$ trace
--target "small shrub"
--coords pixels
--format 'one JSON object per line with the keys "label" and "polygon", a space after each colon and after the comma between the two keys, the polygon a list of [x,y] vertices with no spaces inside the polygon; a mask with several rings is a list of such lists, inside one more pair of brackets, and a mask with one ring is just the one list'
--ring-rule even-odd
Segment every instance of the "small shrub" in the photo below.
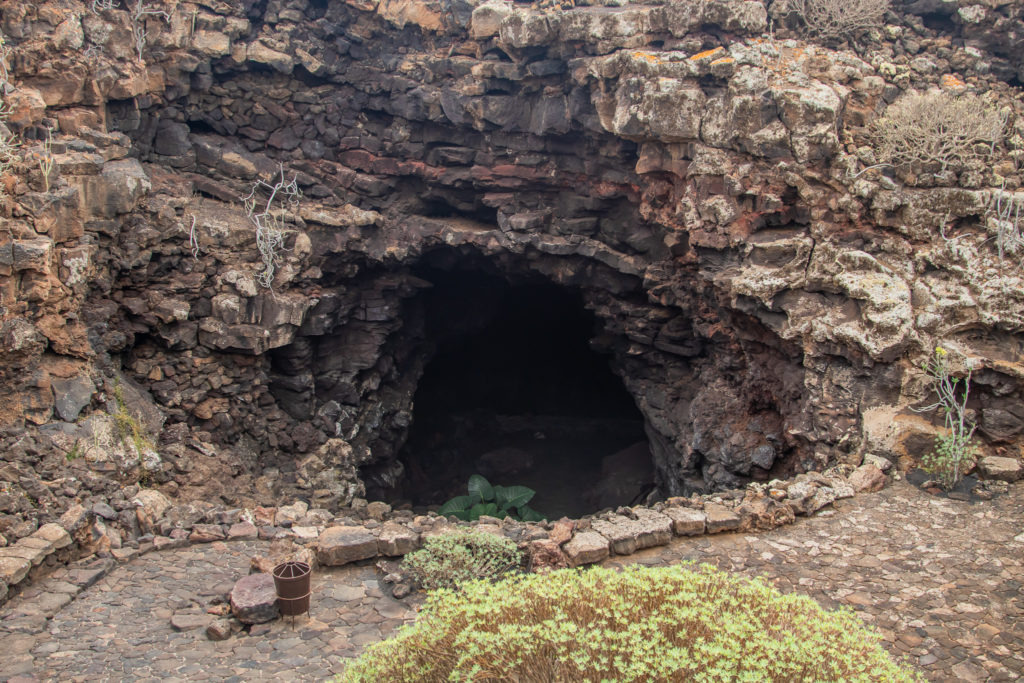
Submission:
{"label": "small shrub", "polygon": [[430,683],[445,681],[610,681],[624,682],[711,681],[789,682],[794,681],[894,682],[923,680],[915,672],[893,661],[880,645],[880,636],[863,625],[851,611],[826,612],[809,597],[781,594],[762,580],[747,580],[705,565],[696,570],[680,566],[657,568],[633,566],[620,573],[610,569],[562,570],[548,574],[510,577],[495,584],[480,582],[465,586],[461,592],[440,591],[431,594],[416,621],[389,640],[372,646],[341,675],[342,682]]}
{"label": "small shrub", "polygon": [[949,351],[938,345],[931,360],[924,367],[932,382],[937,398],[935,402],[918,410],[920,412],[942,409],[948,434],[937,437],[935,450],[923,457],[922,463],[926,471],[937,476],[943,487],[949,490],[956,486],[973,463],[978,450],[972,439],[976,426],[967,419],[967,404],[969,396],[972,367],[968,363],[966,377],[962,380],[953,376],[949,361]]}
{"label": "small shrub", "polygon": [[454,589],[468,582],[484,579],[495,579],[520,565],[521,555],[514,542],[507,538],[476,530],[457,530],[428,538],[421,549],[407,555],[401,565],[420,585],[429,590],[441,588]]}
{"label": "small shrub", "polygon": [[545,517],[527,505],[536,492],[524,486],[493,486],[482,475],[471,475],[467,485],[468,495],[455,497],[448,501],[438,510],[438,514],[445,516],[451,515],[464,521],[474,521],[485,515],[503,519],[507,516],[523,521],[542,521]]}
{"label": "small shrub", "polygon": [[889,8],[890,0],[792,0],[787,7],[797,12],[810,32],[827,40],[846,38],[854,38],[865,31],[880,26],[885,13]]}
{"label": "small shrub", "polygon": [[1002,139],[1006,123],[1006,115],[974,95],[956,96],[940,90],[923,94],[908,94],[891,104],[874,126],[877,140],[877,153],[880,160],[893,164],[938,164],[942,171],[951,165],[961,166],[966,162],[989,155]]}

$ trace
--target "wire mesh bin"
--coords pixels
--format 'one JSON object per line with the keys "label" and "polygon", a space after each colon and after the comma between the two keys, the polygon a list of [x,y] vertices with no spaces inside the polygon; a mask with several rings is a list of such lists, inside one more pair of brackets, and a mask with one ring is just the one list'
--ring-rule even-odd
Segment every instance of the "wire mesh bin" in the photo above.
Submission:
{"label": "wire mesh bin", "polygon": [[294,616],[309,612],[311,588],[311,570],[308,563],[295,561],[289,561],[275,566],[272,573],[278,598],[278,606],[283,616]]}

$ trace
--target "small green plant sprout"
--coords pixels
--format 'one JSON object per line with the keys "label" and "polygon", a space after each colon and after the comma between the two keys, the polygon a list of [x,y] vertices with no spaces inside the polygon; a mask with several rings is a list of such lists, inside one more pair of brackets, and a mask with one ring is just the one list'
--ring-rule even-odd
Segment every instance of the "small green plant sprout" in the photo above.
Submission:
{"label": "small green plant sprout", "polygon": [[296,206],[302,196],[297,183],[297,176],[293,176],[290,182],[286,180],[283,164],[279,168],[279,178],[273,183],[260,179],[255,182],[250,193],[242,199],[246,208],[248,217],[255,229],[257,246],[263,265],[263,271],[256,276],[257,281],[265,288],[272,289],[275,273],[283,251],[286,237],[290,231],[285,226],[283,205]]}
{"label": "small green plant sprout", "polygon": [[974,461],[978,448],[972,441],[976,425],[966,418],[973,364],[966,362],[966,375],[963,379],[953,376],[948,351],[941,346],[936,346],[932,357],[923,368],[930,378],[937,397],[935,402],[917,410],[923,412],[939,409],[943,412],[947,433],[936,438],[935,450],[923,457],[922,462],[925,470],[938,477],[942,486],[949,490],[958,484],[966,471]]}
{"label": "small green plant sprout", "polygon": [[520,566],[523,557],[513,541],[505,537],[474,529],[456,529],[426,539],[422,548],[407,555],[402,562],[402,568],[426,590],[455,589],[471,581],[496,579]]}
{"label": "small green plant sprout", "polygon": [[76,439],[72,447],[65,456],[67,461],[71,462],[77,459],[82,456],[83,452],[80,439]]}
{"label": "small green plant sprout", "polygon": [[451,515],[463,521],[472,521],[486,515],[502,519],[508,516],[521,521],[540,521],[546,518],[526,504],[535,496],[535,491],[523,486],[492,486],[484,476],[474,474],[469,479],[467,487],[468,495],[455,497],[448,501],[438,510],[438,514],[445,516]]}

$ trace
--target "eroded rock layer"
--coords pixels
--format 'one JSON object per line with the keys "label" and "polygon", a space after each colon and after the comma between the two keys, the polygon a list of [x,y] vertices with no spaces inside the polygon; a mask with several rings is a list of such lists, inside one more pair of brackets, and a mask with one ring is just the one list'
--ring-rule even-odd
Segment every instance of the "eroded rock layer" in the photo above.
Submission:
{"label": "eroded rock layer", "polygon": [[[942,420],[912,409],[929,403],[929,384],[919,367],[940,344],[974,367],[971,408],[987,450],[1018,454],[1023,426],[1021,268],[998,257],[987,230],[992,191],[1020,187],[1019,8],[960,2],[933,12],[912,2],[855,52],[792,39],[791,18],[757,0],[633,4],[545,10],[508,2],[433,1],[167,3],[142,16],[72,1],[32,3],[0,2],[0,21],[10,47],[10,125],[34,152],[8,172],[0,244],[3,422],[9,429],[3,534],[26,536],[37,518],[140,477],[184,494],[266,502],[290,487],[328,507],[365,494],[364,477],[388,484],[401,476],[398,458],[415,416],[413,393],[440,340],[429,328],[425,269],[482,271],[511,282],[549,282],[572,291],[597,321],[591,345],[606,356],[643,416],[661,494],[677,495],[877,456],[912,459],[929,448]],[[982,92],[1007,114],[1007,135],[985,160],[952,169],[875,169],[868,127],[902,92],[933,87]],[[284,232],[268,273],[245,202],[259,179],[270,184],[294,179],[303,196],[294,203],[256,187],[257,212]],[[132,492],[111,499],[127,508]],[[770,11],[780,31],[768,33]]]}

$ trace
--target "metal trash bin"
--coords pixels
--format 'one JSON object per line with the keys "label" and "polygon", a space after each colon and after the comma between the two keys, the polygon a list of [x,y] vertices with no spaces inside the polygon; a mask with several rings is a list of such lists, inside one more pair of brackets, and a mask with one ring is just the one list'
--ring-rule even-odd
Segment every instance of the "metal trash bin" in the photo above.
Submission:
{"label": "metal trash bin", "polygon": [[278,606],[283,616],[294,616],[309,612],[311,588],[311,570],[308,563],[295,561],[289,561],[275,566],[272,573],[278,598]]}

